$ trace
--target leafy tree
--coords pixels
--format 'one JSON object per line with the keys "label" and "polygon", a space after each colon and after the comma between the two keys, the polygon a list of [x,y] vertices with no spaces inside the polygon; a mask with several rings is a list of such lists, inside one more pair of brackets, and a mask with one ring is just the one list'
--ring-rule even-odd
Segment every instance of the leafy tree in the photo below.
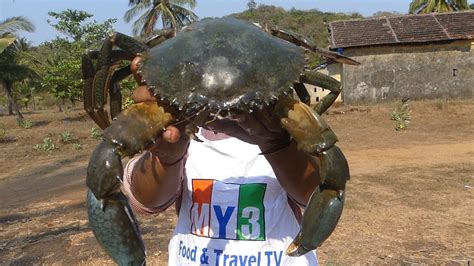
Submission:
{"label": "leafy tree", "polygon": [[109,33],[111,33],[113,24],[118,20],[116,19],[109,19],[101,23],[94,20],[91,23],[86,21],[94,16],[93,15],[84,11],[81,11],[68,9],[59,13],[53,12],[48,12],[48,15],[57,20],[54,22],[49,19],[47,20],[50,25],[60,32],[71,38],[75,42],[84,42],[86,46],[93,44],[99,40],[105,39]]}
{"label": "leafy tree", "polygon": [[474,9],[474,4],[470,4],[469,8],[472,9]]}
{"label": "leafy tree", "polygon": [[409,13],[412,14],[428,13],[437,12],[451,12],[456,11],[465,10],[469,9],[469,4],[468,6],[467,0],[413,0],[410,5],[409,9]]}
{"label": "leafy tree", "polygon": [[82,91],[83,87],[81,69],[81,56],[84,50],[83,44],[79,42],[68,42],[59,38],[46,44],[52,53],[45,57],[41,63],[42,73],[42,79],[41,84],[43,88],[47,88],[48,92],[52,94],[58,101],[58,105],[59,111],[63,111],[63,107],[66,100],[70,100],[70,101],[74,107],[76,100],[82,96]]}
{"label": "leafy tree", "polygon": [[83,87],[81,68],[81,57],[85,49],[92,48],[98,48],[103,41],[113,30],[112,26],[116,19],[109,19],[104,22],[100,23],[92,19],[93,15],[83,11],[68,9],[59,13],[51,12],[47,13],[55,20],[48,20],[48,23],[57,30],[67,36],[66,38],[58,37],[52,41],[43,43],[36,51],[37,61],[37,68],[41,73],[42,79],[41,83],[42,87],[47,89],[58,101],[59,110],[62,111],[65,101],[69,100],[74,107],[77,98],[81,98]]}
{"label": "leafy tree", "polygon": [[388,17],[401,16],[402,14],[400,12],[392,11],[393,12],[387,11],[376,11],[372,16],[372,17],[377,18]]}
{"label": "leafy tree", "polygon": [[0,54],[10,45],[14,42],[16,38],[15,34],[19,31],[23,31],[32,32],[34,31],[34,25],[30,21],[23,17],[19,16],[15,17],[11,17],[4,20],[0,22]]}
{"label": "leafy tree", "polygon": [[[301,10],[292,9],[288,11],[282,8],[268,5],[260,5],[252,11],[248,10],[241,13],[233,14],[234,17],[258,23],[263,26],[267,25],[294,32],[309,40],[319,47],[328,47],[329,41],[328,23],[335,20],[362,18],[362,15],[355,13],[351,14],[337,13],[330,13],[322,12],[316,9],[303,11]],[[317,54],[311,54],[309,63],[310,67],[314,67],[320,63],[322,59]]]}
{"label": "leafy tree", "polygon": [[249,10],[252,11],[257,7],[257,5],[255,1],[253,0],[249,0],[247,4]]}
{"label": "leafy tree", "polygon": [[163,29],[177,29],[198,19],[197,15],[190,10],[186,8],[182,6],[189,6],[190,9],[194,8],[196,4],[196,0],[129,0],[129,5],[131,8],[125,13],[124,18],[126,22],[129,22],[140,13],[143,12],[133,24],[133,35],[142,35],[149,36],[153,33],[160,18]]}

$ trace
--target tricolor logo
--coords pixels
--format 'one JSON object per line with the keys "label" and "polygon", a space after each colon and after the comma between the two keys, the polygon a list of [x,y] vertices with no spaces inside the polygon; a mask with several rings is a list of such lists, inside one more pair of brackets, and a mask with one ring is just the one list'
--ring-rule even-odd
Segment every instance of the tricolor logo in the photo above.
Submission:
{"label": "tricolor logo", "polygon": [[241,184],[227,183],[215,180],[205,179],[192,179],[192,199],[193,203],[190,210],[191,220],[191,233],[198,236],[221,239],[238,240],[250,240],[265,241],[265,215],[263,202],[266,186],[267,185],[263,183]]}

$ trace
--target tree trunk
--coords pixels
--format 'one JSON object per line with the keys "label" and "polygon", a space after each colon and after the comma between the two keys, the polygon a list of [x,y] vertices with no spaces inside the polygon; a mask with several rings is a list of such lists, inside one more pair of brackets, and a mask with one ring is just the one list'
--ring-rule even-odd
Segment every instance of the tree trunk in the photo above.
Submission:
{"label": "tree trunk", "polygon": [[60,98],[60,100],[59,98],[57,102],[58,108],[59,110],[57,111],[62,112],[64,111],[65,102],[65,98]]}
{"label": "tree trunk", "polygon": [[7,103],[8,109],[8,113],[9,117],[11,115],[13,115],[13,110],[11,102],[8,100]]}
{"label": "tree trunk", "polygon": [[73,108],[77,107],[76,106],[75,101],[76,100],[72,97],[69,99],[71,103]]}
{"label": "tree trunk", "polygon": [[34,111],[36,111],[36,105],[34,96],[33,92],[33,88],[31,86],[30,88],[30,92],[32,103],[33,112]]}
{"label": "tree trunk", "polygon": [[[24,118],[20,111],[18,106],[15,101],[13,97],[12,88],[13,82],[11,81],[2,81],[2,86],[5,90],[7,97],[8,104],[9,106],[9,115],[13,115],[13,109],[16,112],[17,116],[17,120],[21,120],[24,119]],[[11,114],[10,111],[11,111],[12,111]]]}

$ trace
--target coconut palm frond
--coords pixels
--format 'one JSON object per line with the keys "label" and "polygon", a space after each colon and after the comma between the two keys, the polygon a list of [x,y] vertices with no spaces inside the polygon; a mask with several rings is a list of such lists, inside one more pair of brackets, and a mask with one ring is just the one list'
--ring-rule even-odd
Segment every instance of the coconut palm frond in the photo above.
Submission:
{"label": "coconut palm frond", "polygon": [[187,9],[180,6],[173,6],[173,13],[177,15],[175,16],[179,18],[182,20],[181,26],[197,21],[199,17],[193,12],[192,11]]}
{"label": "coconut palm frond", "polygon": [[0,54],[8,47],[15,42],[16,38],[17,37],[5,37],[0,39]]}
{"label": "coconut palm frond", "polygon": [[128,10],[126,12],[124,15],[124,19],[127,23],[129,22],[141,12],[142,12],[150,7],[151,4],[149,3],[141,3],[134,6]]}
{"label": "coconut palm frond", "polygon": [[174,0],[170,1],[170,4],[174,6],[189,6],[189,8],[194,9],[196,6],[196,1],[194,0]]}
{"label": "coconut palm frond", "polygon": [[33,32],[35,29],[34,25],[27,19],[25,17],[19,16],[15,16],[17,17],[12,17],[8,18],[1,22],[0,23],[0,35],[2,35],[6,33],[14,33],[18,31],[22,31]]}
{"label": "coconut palm frond", "polygon": [[27,79],[39,79],[40,77],[35,71],[28,67],[23,65],[7,64],[0,64],[0,80],[19,81],[21,81]]}
{"label": "coconut palm frond", "polygon": [[189,6],[190,8],[194,8],[196,4],[196,0],[170,0],[166,1],[162,0],[129,0],[129,4],[133,6],[125,15],[125,20],[128,22],[140,12],[145,11],[133,24],[133,34],[137,34],[140,33],[146,35],[152,34],[155,30],[156,25],[159,19],[160,20],[163,28],[178,28],[197,19],[197,15],[182,6]]}
{"label": "coconut palm frond", "polygon": [[448,12],[464,10],[470,9],[467,0],[414,0],[410,3],[409,12],[411,14],[439,12]]}

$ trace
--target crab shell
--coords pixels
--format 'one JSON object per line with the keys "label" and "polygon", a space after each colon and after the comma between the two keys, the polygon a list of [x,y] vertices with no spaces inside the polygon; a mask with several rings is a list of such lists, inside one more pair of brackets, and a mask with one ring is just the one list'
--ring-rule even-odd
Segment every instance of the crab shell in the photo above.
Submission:
{"label": "crab shell", "polygon": [[244,111],[273,102],[281,95],[289,93],[292,89],[294,83],[298,81],[305,64],[305,55],[303,49],[288,42],[272,36],[253,24],[229,17],[225,18],[201,21],[185,28],[174,37],[151,49],[144,55],[139,70],[145,82],[156,96],[187,112],[192,112],[207,108],[212,111],[218,111],[225,110],[237,112]]}

